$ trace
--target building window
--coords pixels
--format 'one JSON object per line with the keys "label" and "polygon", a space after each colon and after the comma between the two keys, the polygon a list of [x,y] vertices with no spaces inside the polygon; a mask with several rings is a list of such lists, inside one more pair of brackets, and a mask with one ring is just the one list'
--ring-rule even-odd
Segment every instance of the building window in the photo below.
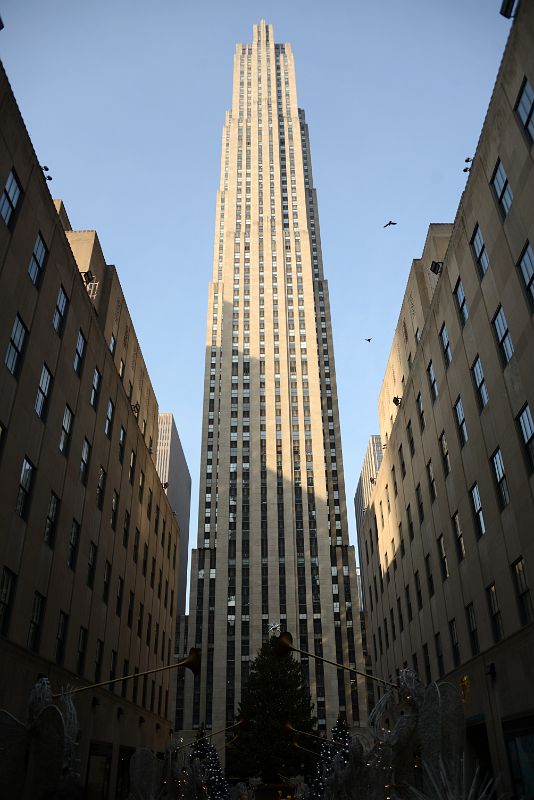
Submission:
{"label": "building window", "polygon": [[35,592],[28,633],[27,648],[31,651],[38,652],[43,621],[44,616],[45,598],[41,593]]}
{"label": "building window", "polygon": [[461,526],[460,524],[459,513],[456,511],[452,518],[453,529],[455,538],[455,542],[457,557],[459,562],[465,558],[465,548]]}
{"label": "building window", "polygon": [[520,558],[512,564],[512,568],[519,610],[521,624],[525,625],[533,619],[533,610],[530,593],[526,576],[526,570],[523,558]]}
{"label": "building window", "polygon": [[479,645],[477,624],[474,606],[471,602],[466,608],[466,616],[472,655],[475,656],[479,653]]}
{"label": "building window", "polygon": [[436,655],[438,666],[438,675],[441,677],[444,673],[444,663],[443,652],[440,633],[439,632],[435,634],[435,645]]}
{"label": "building window", "polygon": [[419,573],[417,570],[414,574],[415,588],[417,601],[418,609],[421,610],[423,606],[423,599],[421,586]]}
{"label": "building window", "polygon": [[28,515],[31,498],[33,479],[35,468],[28,458],[24,457],[22,464],[20,480],[16,504],[16,510],[18,514],[22,519],[26,520]]}
{"label": "building window", "polygon": [[66,314],[67,312],[68,298],[62,285],[59,290],[54,311],[52,323],[55,330],[60,337],[63,331]]}
{"label": "building window", "polygon": [[415,447],[412,428],[411,420],[409,420],[406,430],[411,456],[413,457],[415,453]]}
{"label": "building window", "polygon": [[111,517],[110,522],[112,530],[116,530],[118,514],[119,500],[119,495],[116,490],[114,490],[112,499],[111,510]]}
{"label": "building window", "polygon": [[97,551],[97,546],[95,542],[91,541],[89,547],[88,559],[87,582],[88,587],[92,589],[94,585],[94,581],[96,569]]}
{"label": "building window", "polygon": [[130,518],[130,513],[128,509],[125,509],[124,513],[123,534],[123,546],[126,548],[128,545],[129,538]]}
{"label": "building window", "polygon": [[430,556],[428,553],[425,557],[425,569],[426,573],[429,595],[431,598],[434,594],[434,583],[432,571],[431,567]]}
{"label": "building window", "polygon": [[62,665],[64,661],[64,657],[67,633],[68,621],[68,615],[64,612],[60,610],[59,616],[57,633],[56,638],[56,664]]}
{"label": "building window", "polygon": [[116,347],[116,338],[114,334],[112,334],[110,338],[109,345],[109,350],[112,355],[114,355]]}
{"label": "building window", "polygon": [[52,385],[52,376],[45,363],[42,368],[41,374],[39,382],[35,404],[35,411],[40,418],[44,420],[46,419],[47,407]]}
{"label": "building window", "polygon": [[15,218],[14,213],[19,203],[21,196],[21,186],[13,170],[9,174],[0,201],[0,213],[6,225],[12,228]]}
{"label": "building window", "polygon": [[427,464],[427,474],[429,486],[429,490],[431,501],[433,503],[437,496],[436,484],[431,459]]}
{"label": "building window", "polygon": [[501,160],[499,159],[496,166],[491,183],[503,218],[506,218],[511,206],[513,199],[513,195],[512,190],[509,184],[508,179]]}
{"label": "building window", "polygon": [[86,628],[80,627],[78,642],[77,665],[76,670],[79,675],[83,675],[85,667],[85,661],[87,648],[87,644],[88,632]]}
{"label": "building window", "polygon": [[416,495],[418,510],[418,514],[420,523],[422,523],[424,519],[424,508],[422,496],[422,491],[419,483],[416,487]]}
{"label": "building window", "polygon": [[60,452],[66,456],[68,451],[73,422],[73,413],[67,404],[65,407],[61,430],[60,434],[59,447]]}
{"label": "building window", "polygon": [[0,584],[0,635],[7,636],[9,631],[10,618],[13,605],[16,586],[16,582],[17,576],[10,570],[4,566],[2,573],[2,578]]}
{"label": "building window", "polygon": [[55,493],[51,492],[47,514],[45,522],[44,537],[45,543],[52,547],[53,547],[59,513],[59,506],[60,502],[59,499]]}
{"label": "building window", "polygon": [[510,360],[513,354],[514,350],[511,338],[509,333],[508,326],[502,306],[499,307],[493,320],[493,324],[499,347],[503,364],[506,365]]}
{"label": "building window", "polygon": [[531,143],[534,139],[534,118],[533,114],[534,108],[534,90],[525,76],[515,108],[517,114]]}
{"label": "building window", "polygon": [[124,581],[120,576],[118,579],[116,601],[116,615],[120,617],[122,612],[122,607],[124,587]]}
{"label": "building window", "polygon": [[468,436],[463,403],[460,396],[454,406],[457,424],[458,431],[461,447],[465,445],[468,440]]}
{"label": "building window", "polygon": [[137,636],[141,638],[143,625],[144,607],[143,603],[139,603],[139,611],[137,625]]}
{"label": "building window", "polygon": [[8,369],[14,377],[18,377],[22,363],[22,359],[26,340],[28,334],[28,330],[17,313],[13,326],[5,357],[5,363]]}
{"label": "building window", "polygon": [[454,617],[453,619],[449,620],[449,632],[450,636],[453,659],[454,666],[458,667],[460,663],[460,656],[459,643],[456,624]]}
{"label": "building window", "polygon": [[479,406],[481,410],[489,403],[489,395],[485,381],[484,374],[480,358],[478,354],[472,366],[472,372],[476,390]]}
{"label": "building window", "polygon": [[463,326],[466,322],[468,318],[468,308],[465,293],[461,279],[459,278],[456,284],[454,291],[454,295],[458,311],[462,325]]}
{"label": "building window", "polygon": [[423,401],[420,391],[417,396],[416,401],[418,413],[420,427],[421,433],[425,428],[425,416],[424,412]]}
{"label": "building window", "polygon": [[125,448],[126,438],[126,433],[125,429],[121,425],[119,436],[119,440],[118,444],[119,448],[119,463],[123,464]]}
{"label": "building window", "polygon": [[104,565],[103,586],[103,593],[102,598],[104,603],[107,605],[109,599],[109,595],[111,576],[112,566],[110,562],[106,560]]}
{"label": "building window", "polygon": [[520,269],[523,281],[531,307],[534,306],[534,251],[528,242],[519,261],[518,265]]}
{"label": "building window", "polygon": [[143,471],[141,471],[140,474],[139,478],[139,482],[138,497],[140,503],[143,499],[144,489],[145,475]]}
{"label": "building window", "polygon": [[106,472],[102,466],[100,466],[98,477],[96,492],[97,504],[98,509],[102,511],[104,500],[106,481],[107,476]]}
{"label": "building window", "polygon": [[439,558],[440,560],[440,567],[442,579],[445,580],[449,577],[449,572],[447,559],[444,540],[444,536],[440,535],[437,540]]}
{"label": "building window", "polygon": [[114,405],[111,399],[109,399],[107,408],[105,421],[104,428],[105,435],[110,439],[111,438],[113,422],[114,410]]}
{"label": "building window", "polygon": [[504,462],[500,448],[498,448],[494,453],[491,458],[497,490],[498,500],[501,510],[505,508],[509,503],[510,499],[505,472]]}
{"label": "building window", "polygon": [[136,459],[136,455],[134,450],[131,451],[128,476],[129,483],[133,485],[135,470]]}
{"label": "building window", "polygon": [[528,402],[522,409],[516,418],[517,420],[527,459],[530,472],[534,471],[534,423]]}
{"label": "building window", "polygon": [[432,361],[430,361],[427,368],[427,373],[432,401],[434,403],[438,396],[438,389],[436,377]]}
{"label": "building window", "polygon": [[498,643],[503,637],[503,630],[501,614],[499,606],[495,583],[493,583],[486,588],[486,593],[488,602],[488,606],[491,619],[494,643]]}
{"label": "building window", "polygon": [[95,409],[97,408],[98,401],[101,383],[101,375],[98,369],[95,367],[93,375],[92,385],[91,389],[90,402],[91,406]]}
{"label": "building window", "polygon": [[489,259],[482,235],[479,225],[477,223],[471,241],[471,243],[475,257],[475,259],[480,276],[483,277],[489,268]]}
{"label": "building window", "polygon": [[101,678],[101,672],[102,668],[103,656],[104,645],[102,640],[97,639],[96,645],[95,660],[95,670],[94,679],[95,683],[100,682]]}
{"label": "building window", "polygon": [[38,234],[34,247],[28,268],[28,272],[32,281],[35,286],[39,287],[41,283],[42,277],[47,256],[47,250],[42,236]]}
{"label": "building window", "polygon": [[470,490],[470,494],[471,498],[473,511],[475,519],[475,524],[477,535],[479,538],[486,533],[485,522],[484,522],[481,499],[479,489],[477,483],[475,483]]}
{"label": "building window", "polygon": [[448,367],[452,360],[452,354],[447,328],[444,322],[440,331],[440,335],[444,357],[446,367]]}
{"label": "building window", "polygon": [[401,444],[398,449],[400,464],[402,477],[404,478],[406,474],[406,469],[405,462],[403,454],[403,448]]}
{"label": "building window", "polygon": [[90,444],[87,439],[84,439],[82,446],[80,466],[80,479],[84,486],[87,484],[89,465],[90,460],[91,448]]}
{"label": "building window", "polygon": [[410,505],[408,505],[406,509],[408,526],[409,536],[410,540],[413,541],[414,537],[414,528],[412,514]]}
{"label": "building window", "polygon": [[86,345],[86,340],[81,330],[80,330],[78,334],[73,363],[74,372],[80,377],[82,368]]}
{"label": "building window", "polygon": [[451,470],[450,460],[447,441],[446,436],[444,430],[439,438],[440,449],[442,460],[445,476],[449,474]]}
{"label": "building window", "polygon": [[74,518],[72,521],[69,537],[67,556],[67,565],[71,570],[75,570],[80,534],[80,525]]}

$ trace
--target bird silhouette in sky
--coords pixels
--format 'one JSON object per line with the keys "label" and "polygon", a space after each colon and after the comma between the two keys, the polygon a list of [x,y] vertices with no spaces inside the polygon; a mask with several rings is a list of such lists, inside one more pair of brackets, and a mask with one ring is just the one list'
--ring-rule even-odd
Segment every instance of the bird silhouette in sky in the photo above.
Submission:
{"label": "bird silhouette in sky", "polygon": [[397,225],[397,222],[391,220],[389,221],[382,227],[386,228],[390,226]]}
{"label": "bird silhouette in sky", "polygon": [[369,343],[370,343],[373,337],[369,337],[371,338],[365,338],[365,341]]}

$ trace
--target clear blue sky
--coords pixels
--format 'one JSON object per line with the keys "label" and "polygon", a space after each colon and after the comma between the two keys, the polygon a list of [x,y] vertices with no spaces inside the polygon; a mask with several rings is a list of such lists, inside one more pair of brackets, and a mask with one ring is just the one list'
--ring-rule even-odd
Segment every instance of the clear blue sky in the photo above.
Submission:
{"label": "clear blue sky", "polygon": [[[474,152],[511,22],[498,15],[501,0],[250,0],[89,0],[3,0],[0,53],[40,161],[50,167],[52,195],[64,199],[73,228],[97,229],[107,261],[116,264],[160,405],[175,416],[193,480],[190,540],[196,542],[196,530],[207,288],[212,272],[215,195],[219,179],[221,133],[225,110],[230,107],[233,54],[236,42],[251,42],[252,25],[263,17],[273,24],[277,41],[291,41],[296,58],[298,97],[309,121],[314,179],[318,192],[325,273],[329,280],[351,539],[356,541],[352,501],[369,435],[377,431],[377,399],[411,260],[420,255],[429,222],[452,222],[465,181],[464,158]],[[382,228],[390,218],[399,222],[396,228]],[[373,335],[371,347],[362,340]]]}

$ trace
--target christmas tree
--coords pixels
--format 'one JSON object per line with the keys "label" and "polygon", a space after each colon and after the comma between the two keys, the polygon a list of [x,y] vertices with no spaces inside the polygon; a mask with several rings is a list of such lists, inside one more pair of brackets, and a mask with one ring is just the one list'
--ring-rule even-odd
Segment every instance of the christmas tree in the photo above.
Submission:
{"label": "christmas tree", "polygon": [[313,738],[296,734],[290,728],[307,733],[314,733],[316,721],[309,693],[304,683],[300,666],[288,651],[280,656],[276,651],[277,636],[264,643],[256,659],[251,663],[248,681],[242,692],[238,715],[248,721],[241,730],[238,739],[228,752],[227,774],[245,780],[253,776],[261,777],[265,783],[279,783],[284,779],[297,774],[311,774],[315,768],[317,747]]}
{"label": "christmas tree", "polygon": [[216,749],[213,746],[207,737],[203,726],[201,726],[191,747],[189,759],[192,765],[196,762],[200,768],[204,777],[204,781],[207,792],[207,796],[208,800],[228,800],[228,788]]}
{"label": "christmas tree", "polygon": [[202,724],[197,733],[195,740],[191,746],[190,753],[190,763],[197,759],[204,765],[209,753],[210,743],[208,739],[203,725]]}
{"label": "christmas tree", "polygon": [[310,800],[321,800],[324,794],[327,779],[333,769],[334,760],[341,765],[346,765],[348,761],[349,750],[351,742],[351,737],[350,730],[344,718],[339,716],[335,726],[332,728],[331,740],[326,740],[321,744],[320,755],[310,787]]}

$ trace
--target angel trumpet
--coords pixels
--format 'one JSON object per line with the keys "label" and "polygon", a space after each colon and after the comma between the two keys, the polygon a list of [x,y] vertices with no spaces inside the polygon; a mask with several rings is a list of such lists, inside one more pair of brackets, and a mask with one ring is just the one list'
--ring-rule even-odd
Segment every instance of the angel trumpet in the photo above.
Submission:
{"label": "angel trumpet", "polygon": [[[201,651],[197,648],[191,648],[187,657],[182,661],[145,671],[122,676],[120,677],[91,684],[74,689],[67,693],[72,695],[92,689],[109,686],[109,685],[134,678],[139,678],[149,674],[153,674],[161,671],[173,669],[183,666],[189,668],[195,676],[199,674],[201,665]],[[58,698],[62,696],[62,692],[52,695],[53,698]]]}
{"label": "angel trumpet", "polygon": [[370,679],[377,682],[390,686],[394,688],[398,688],[396,684],[368,673],[356,669],[333,661],[309,652],[296,648],[293,644],[293,638],[290,632],[285,631],[280,634],[275,645],[275,653],[282,657],[289,654],[292,651],[319,661],[330,664],[336,667]]}
{"label": "angel trumpet", "polygon": [[284,726],[285,731],[295,732],[294,733],[314,738],[319,740],[323,743],[329,741],[321,736],[311,733],[302,731],[297,729],[293,726],[291,722],[287,721]]}

